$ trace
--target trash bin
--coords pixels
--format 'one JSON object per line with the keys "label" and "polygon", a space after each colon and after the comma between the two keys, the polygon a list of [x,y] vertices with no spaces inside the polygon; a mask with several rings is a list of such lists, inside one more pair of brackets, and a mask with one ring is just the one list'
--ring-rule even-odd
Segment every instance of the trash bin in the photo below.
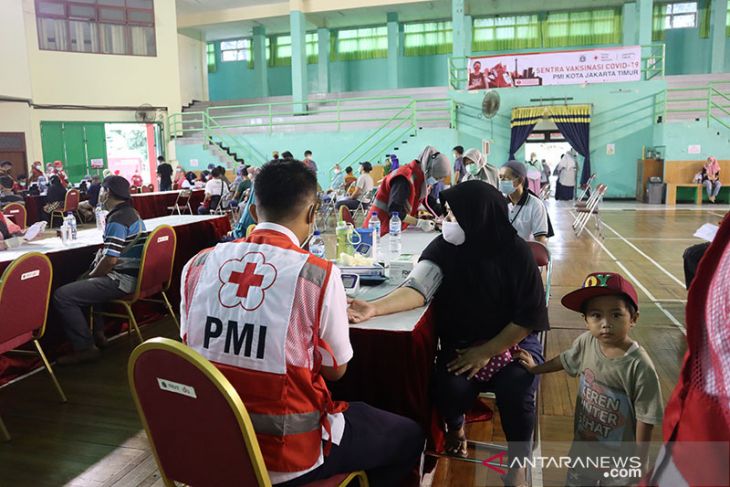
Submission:
{"label": "trash bin", "polygon": [[658,205],[664,203],[664,198],[665,184],[660,181],[647,181],[647,187],[645,197],[645,203]]}

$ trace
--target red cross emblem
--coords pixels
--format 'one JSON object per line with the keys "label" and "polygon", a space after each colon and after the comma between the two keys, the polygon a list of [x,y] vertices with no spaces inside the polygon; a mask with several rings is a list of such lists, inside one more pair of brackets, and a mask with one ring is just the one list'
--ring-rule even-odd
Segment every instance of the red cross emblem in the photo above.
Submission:
{"label": "red cross emblem", "polygon": [[224,262],[219,269],[219,280],[221,284],[218,295],[221,305],[227,308],[233,308],[239,306],[248,311],[252,311],[258,308],[263,304],[266,290],[270,288],[276,279],[277,271],[273,265],[265,261],[265,256],[259,252],[251,252],[246,254],[240,259],[231,259]]}

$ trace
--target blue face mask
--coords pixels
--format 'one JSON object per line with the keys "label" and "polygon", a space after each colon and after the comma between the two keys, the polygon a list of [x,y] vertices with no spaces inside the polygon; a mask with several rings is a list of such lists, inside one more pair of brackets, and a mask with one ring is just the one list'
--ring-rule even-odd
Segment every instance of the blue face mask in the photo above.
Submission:
{"label": "blue face mask", "polygon": [[502,193],[506,195],[508,195],[514,192],[515,190],[512,180],[500,180],[500,184],[499,188]]}

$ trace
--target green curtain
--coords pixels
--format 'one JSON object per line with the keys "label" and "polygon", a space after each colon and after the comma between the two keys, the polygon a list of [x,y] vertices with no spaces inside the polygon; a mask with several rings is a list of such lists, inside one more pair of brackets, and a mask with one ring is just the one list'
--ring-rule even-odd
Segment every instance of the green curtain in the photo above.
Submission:
{"label": "green curtain", "polygon": [[730,36],[730,2],[728,2],[727,12],[726,19],[726,34],[729,38]]}
{"label": "green curtain", "polygon": [[667,4],[657,4],[655,3],[653,7],[653,15],[652,38],[653,41],[663,41],[665,38],[665,21],[667,10]]}
{"label": "green curtain", "polygon": [[387,57],[388,51],[388,46],[387,27],[372,27],[334,31],[331,36],[331,48],[330,61],[336,61],[362,60]]}
{"label": "green curtain", "polygon": [[506,51],[520,49],[541,48],[542,44],[540,22],[537,15],[524,15],[522,16],[500,16],[484,18],[477,18],[473,19],[472,40],[472,52],[491,51]]}
{"label": "green curtain", "polygon": [[207,43],[207,61],[208,73],[214,73],[217,71],[216,56],[215,43]]}
{"label": "green curtain", "polygon": [[267,61],[269,67],[282,67],[291,65],[291,35],[278,35],[267,37]]}
{"label": "green curtain", "polygon": [[596,10],[548,13],[546,18],[542,25],[543,47],[550,48],[555,47],[586,46],[604,44],[620,44],[622,40],[622,19],[621,10],[617,8]]}
{"label": "green curtain", "polygon": [[404,56],[421,56],[443,54],[447,54],[453,52],[453,35],[452,24],[449,20],[440,22],[414,23],[404,24],[403,28],[404,36]]}
{"label": "green curtain", "polygon": [[711,18],[712,4],[712,0],[700,0],[698,3],[698,11],[699,33],[700,38],[709,38]]}

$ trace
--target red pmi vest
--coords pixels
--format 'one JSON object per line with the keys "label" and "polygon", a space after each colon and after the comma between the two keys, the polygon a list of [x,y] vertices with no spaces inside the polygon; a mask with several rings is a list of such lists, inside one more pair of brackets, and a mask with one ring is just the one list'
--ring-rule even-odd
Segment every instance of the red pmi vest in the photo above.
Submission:
{"label": "red pmi vest", "polygon": [[[389,231],[389,226],[390,214],[388,211],[388,206],[392,181],[396,177],[403,176],[408,180],[410,187],[410,196],[407,204],[406,211],[412,216],[416,217],[420,201],[420,193],[425,180],[425,176],[418,160],[414,160],[410,163],[400,167],[385,178],[379,187],[367,216],[363,224],[364,229],[368,227],[371,215],[376,211],[381,227],[381,236],[386,235]],[[405,229],[408,225],[404,222],[401,229]]]}
{"label": "red pmi vest", "polygon": [[657,460],[655,471],[649,484],[665,487],[730,485],[730,244],[730,218],[726,218],[712,243],[701,260],[689,291],[686,309],[687,339],[688,348],[677,384],[667,405],[663,422],[664,445]]}
{"label": "red pmi vest", "polygon": [[215,364],[238,391],[250,415],[268,470],[278,472],[297,472],[311,468],[328,448],[322,449],[322,430],[331,431],[327,415],[346,410],[347,403],[333,402],[321,373],[321,347],[329,352],[329,346],[318,338],[325,290],[331,274],[332,263],[314,256],[293,243],[288,236],[276,230],[255,230],[248,238],[216,246],[200,253],[187,264],[182,277],[183,298],[181,332],[184,342]]}

